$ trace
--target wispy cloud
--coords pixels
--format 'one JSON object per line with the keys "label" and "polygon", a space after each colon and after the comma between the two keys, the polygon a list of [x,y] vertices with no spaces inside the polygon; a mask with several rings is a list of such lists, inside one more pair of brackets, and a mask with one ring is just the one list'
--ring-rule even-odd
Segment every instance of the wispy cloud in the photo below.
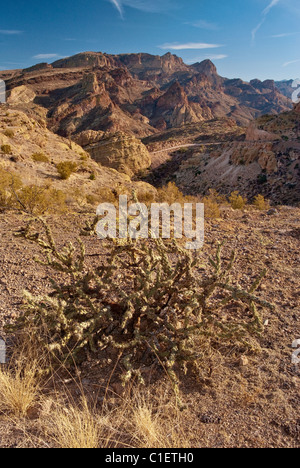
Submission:
{"label": "wispy cloud", "polygon": [[119,13],[122,19],[124,19],[124,7],[128,7],[139,10],[145,12],[151,13],[167,11],[176,8],[176,6],[173,0],[108,0],[116,9]]}
{"label": "wispy cloud", "polygon": [[197,28],[207,30],[215,31],[219,29],[219,27],[216,23],[212,23],[204,20],[196,20],[198,21],[191,22],[187,22],[184,24],[190,25]]}
{"label": "wispy cloud", "polygon": [[122,0],[109,0],[117,10],[119,13],[122,19],[124,16],[122,2]]}
{"label": "wispy cloud", "polygon": [[293,64],[298,63],[300,62],[300,59],[296,60],[290,61],[284,63],[283,66],[284,67],[288,67],[288,66]]}
{"label": "wispy cloud", "polygon": [[214,55],[210,55],[206,57],[212,60],[222,60],[229,57],[227,56],[229,55],[223,54],[218,54]]}
{"label": "wispy cloud", "polygon": [[262,14],[262,18],[260,22],[258,24],[252,31],[252,42],[254,42],[256,37],[257,33],[265,22],[268,15],[272,9],[274,7],[282,0],[272,0],[267,7],[263,10]]}
{"label": "wispy cloud", "polygon": [[222,60],[229,57],[227,56],[229,55],[221,54],[211,55],[207,54],[207,55],[200,57],[198,57],[184,61],[188,64],[194,64],[198,62],[200,62],[206,59],[215,60]]}
{"label": "wispy cloud", "polygon": [[182,44],[174,43],[166,43],[159,46],[158,47],[163,50],[192,50],[209,49],[223,47],[222,45],[218,44],[198,43],[186,43]]}
{"label": "wispy cloud", "polygon": [[277,5],[281,0],[272,0],[270,4],[263,10],[263,15],[267,15],[273,7]]}
{"label": "wispy cloud", "polygon": [[18,35],[23,33],[23,31],[17,30],[2,30],[1,28],[0,33],[0,34],[7,35]]}
{"label": "wispy cloud", "polygon": [[300,32],[295,32],[293,33],[285,33],[273,35],[269,36],[272,38],[282,38],[294,36],[300,34]]}
{"label": "wispy cloud", "polygon": [[62,57],[60,55],[52,53],[48,53],[50,54],[38,54],[32,57],[35,59],[49,59]]}

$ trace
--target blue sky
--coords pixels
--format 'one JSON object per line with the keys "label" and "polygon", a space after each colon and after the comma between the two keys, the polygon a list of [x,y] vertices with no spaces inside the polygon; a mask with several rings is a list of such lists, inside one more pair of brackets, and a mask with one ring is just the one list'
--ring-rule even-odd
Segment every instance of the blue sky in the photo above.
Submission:
{"label": "blue sky", "polygon": [[59,58],[90,50],[112,53],[144,52],[161,55],[169,51],[183,58],[186,63],[191,63],[209,58],[217,65],[220,74],[229,78],[240,77],[246,80],[254,78],[265,79],[287,79],[300,77],[300,0],[119,0],[33,0],[29,1],[15,0],[1,7],[0,24],[0,69],[24,68],[39,62],[52,62]]}

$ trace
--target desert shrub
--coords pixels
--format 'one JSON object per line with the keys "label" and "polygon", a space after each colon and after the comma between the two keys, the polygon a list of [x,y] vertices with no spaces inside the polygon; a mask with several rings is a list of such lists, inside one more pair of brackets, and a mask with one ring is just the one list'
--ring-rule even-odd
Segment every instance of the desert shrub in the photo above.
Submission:
{"label": "desert shrub", "polygon": [[14,131],[9,129],[7,130],[5,130],[4,135],[9,138],[13,138],[14,136]]}
{"label": "desert shrub", "polygon": [[12,149],[10,145],[3,145],[1,146],[1,150],[4,154],[8,155],[12,153]]}
{"label": "desert shrub", "polygon": [[95,192],[95,193],[87,195],[86,198],[87,202],[92,205],[97,205],[101,203],[111,203],[115,204],[117,201],[117,193],[113,190],[107,187],[99,187]]}
{"label": "desert shrub", "polygon": [[267,183],[268,179],[267,175],[265,174],[260,174],[257,179],[257,181],[259,185],[263,185],[263,184]]}
{"label": "desert shrub", "polygon": [[220,195],[216,190],[212,189],[210,189],[208,195],[205,196],[202,201],[204,203],[205,209],[205,217],[215,219],[213,218],[218,218],[221,216],[220,211],[220,206],[224,203],[226,202],[225,198]]}
{"label": "desert shrub", "polygon": [[158,192],[157,201],[159,202],[163,202],[167,203],[171,205],[174,203],[191,203],[197,201],[196,197],[189,196],[185,196],[180,190],[174,182],[169,182],[166,187],[165,185],[164,187],[158,189],[157,194]]}
{"label": "desert shrub", "polygon": [[262,211],[267,210],[270,208],[270,203],[269,201],[265,199],[263,195],[260,194],[255,197],[253,204],[257,209]]}
{"label": "desert shrub", "polygon": [[125,384],[133,375],[143,382],[143,368],[158,363],[163,365],[176,387],[178,371],[182,368],[187,371],[190,365],[197,362],[203,351],[199,345],[199,338],[221,343],[227,342],[251,347],[251,335],[263,332],[263,321],[259,309],[273,306],[253,294],[266,274],[264,270],[248,289],[243,289],[230,279],[235,259],[235,253],[223,266],[222,255],[222,246],[218,245],[215,257],[208,259],[210,267],[203,273],[203,255],[194,256],[190,252],[179,247],[175,241],[163,241],[159,239],[133,241],[129,239],[111,241],[108,260],[103,263],[103,252],[99,252],[99,265],[90,269],[86,264],[84,245],[79,238],[77,249],[72,243],[59,250],[49,227],[41,218],[30,222],[18,235],[38,244],[46,256],[42,263],[59,273],[59,282],[52,281],[53,289],[50,294],[36,297],[26,291],[24,302],[25,312],[7,331],[28,330],[42,348],[50,351],[54,358],[72,363],[84,360],[87,352],[117,352],[123,369],[122,379]]}
{"label": "desert shrub", "polygon": [[34,162],[38,162],[49,163],[49,158],[43,153],[36,153],[32,154],[32,159]]}
{"label": "desert shrub", "polygon": [[69,161],[63,161],[65,162],[58,163],[56,166],[56,168],[61,178],[61,179],[66,180],[72,175],[72,173],[76,172],[78,168],[78,166],[75,162]]}
{"label": "desert shrub", "polygon": [[96,176],[95,173],[91,173],[89,179],[93,181],[96,180]]}
{"label": "desert shrub", "polygon": [[82,153],[84,152],[80,153],[80,160],[83,161],[88,161],[86,160],[90,159],[90,157],[88,153]]}
{"label": "desert shrub", "polygon": [[157,197],[154,191],[153,190],[149,190],[142,188],[144,189],[139,189],[136,191],[136,195],[139,202],[147,205],[148,206],[151,204],[156,202]]}
{"label": "desert shrub", "polygon": [[247,199],[241,196],[238,191],[234,191],[236,192],[232,192],[229,198],[230,203],[232,208],[236,210],[241,209],[239,210],[243,210],[245,207],[247,203]]}
{"label": "desert shrub", "polygon": [[14,193],[22,187],[22,183],[19,177],[13,173],[0,167],[0,210],[4,211],[5,210],[10,209],[15,207],[17,203],[16,198]]}
{"label": "desert shrub", "polygon": [[50,186],[45,186],[30,185],[21,188],[16,194],[17,203],[18,207],[31,214],[36,215],[41,215],[47,213],[56,213],[63,212],[66,208],[66,195],[62,191],[54,189]]}

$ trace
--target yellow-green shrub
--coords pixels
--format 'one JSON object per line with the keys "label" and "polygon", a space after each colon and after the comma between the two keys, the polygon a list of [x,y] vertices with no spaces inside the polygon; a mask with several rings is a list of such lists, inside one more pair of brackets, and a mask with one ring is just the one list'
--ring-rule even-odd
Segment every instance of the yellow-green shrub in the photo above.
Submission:
{"label": "yellow-green shrub", "polygon": [[10,145],[3,145],[1,146],[1,150],[4,154],[8,154],[7,155],[12,153],[12,150]]}
{"label": "yellow-green shrub", "polygon": [[9,138],[13,138],[14,136],[14,131],[9,129],[5,131],[4,134],[5,136]]}
{"label": "yellow-green shrub", "polygon": [[221,196],[216,190],[210,188],[209,193],[209,194],[204,197],[202,201],[204,203],[205,207],[205,217],[208,218],[219,218],[220,216],[220,205],[225,203],[226,202],[225,197]]}
{"label": "yellow-green shrub", "polygon": [[65,162],[58,163],[56,166],[56,168],[61,178],[61,179],[66,180],[71,176],[71,174],[77,171],[78,167],[77,163],[70,161],[63,161]]}
{"label": "yellow-green shrub", "polygon": [[235,191],[231,193],[229,200],[232,208],[236,210],[240,209],[240,210],[244,209],[247,203],[247,199],[240,195],[238,191]]}
{"label": "yellow-green shrub", "polygon": [[170,205],[174,203],[191,203],[197,201],[197,197],[188,196],[184,195],[177,186],[174,182],[169,182],[167,185],[157,190],[158,195],[157,200],[158,198],[158,202],[164,202],[170,204]]}
{"label": "yellow-green shrub", "polygon": [[47,156],[43,153],[35,153],[33,154],[32,155],[32,160],[35,162],[40,162],[49,163],[49,160]]}
{"label": "yellow-green shrub", "polygon": [[255,197],[253,204],[257,209],[262,211],[267,210],[270,208],[270,203],[269,201],[265,199],[263,195],[260,194]]}
{"label": "yellow-green shrub", "polygon": [[54,189],[50,186],[43,186],[32,185],[23,187],[18,191],[17,195],[19,208],[22,208],[30,213],[34,215],[41,215],[47,212],[52,213],[63,212],[66,208],[66,195],[62,191]]}
{"label": "yellow-green shrub", "polygon": [[10,209],[16,206],[16,197],[14,196],[14,192],[19,190],[22,186],[22,183],[19,177],[11,172],[0,167],[0,210]]}

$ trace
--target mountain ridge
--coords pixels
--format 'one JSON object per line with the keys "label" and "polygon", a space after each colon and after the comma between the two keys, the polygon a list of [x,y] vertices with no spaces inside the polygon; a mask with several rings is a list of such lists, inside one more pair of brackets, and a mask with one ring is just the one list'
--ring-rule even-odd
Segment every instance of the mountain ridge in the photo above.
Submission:
{"label": "mountain ridge", "polygon": [[[43,63],[21,70],[4,71],[0,73],[0,79],[5,79],[9,96],[17,88],[24,86],[35,94],[31,107],[38,106],[47,110],[47,122],[50,129],[63,136],[72,136],[87,130],[115,132],[124,131],[139,137],[144,137],[166,129],[213,119],[225,117],[233,118],[240,125],[246,125],[253,119],[267,113],[276,114],[292,109],[292,101],[278,90],[273,80],[262,81],[255,79],[249,83],[240,79],[230,79],[219,76],[215,65],[209,60],[189,65],[185,64],[181,58],[170,53],[161,56],[142,53],[113,55],[100,52],[85,52],[56,61],[51,64]],[[24,103],[15,101],[14,105],[20,105],[24,107]]]}

